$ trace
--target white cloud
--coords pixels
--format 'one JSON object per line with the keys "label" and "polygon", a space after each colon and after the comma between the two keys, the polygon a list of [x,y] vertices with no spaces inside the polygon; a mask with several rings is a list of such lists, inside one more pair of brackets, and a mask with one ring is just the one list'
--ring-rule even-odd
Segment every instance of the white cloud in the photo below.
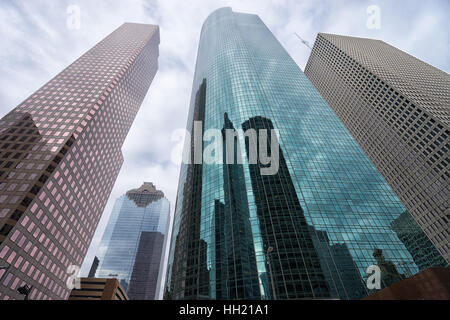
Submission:
{"label": "white cloud", "polygon": [[[186,123],[199,36],[203,22],[214,9],[225,6],[232,7],[234,11],[258,14],[303,70],[309,56],[309,50],[294,35],[295,31],[312,44],[318,31],[381,39],[445,71],[450,71],[448,22],[450,9],[449,1],[416,1],[306,0],[246,0],[193,0],[189,1],[177,0],[124,0],[71,1],[17,0],[0,2],[0,37],[2,41],[0,49],[0,117],[8,112],[74,60],[124,22],[134,22],[158,24],[161,30],[160,68],[123,147],[125,161],[110,198],[92,246],[93,250],[100,238],[115,199],[128,190],[139,186],[144,181],[153,181],[168,196],[173,211],[178,183],[179,168],[170,162],[172,144],[171,135],[174,130],[185,127]],[[369,30],[366,26],[367,15],[366,10],[371,3],[380,6],[382,17],[381,30]],[[81,30],[70,30],[66,27],[67,5],[77,4],[81,10]],[[87,271],[95,251],[90,250],[83,271]]]}

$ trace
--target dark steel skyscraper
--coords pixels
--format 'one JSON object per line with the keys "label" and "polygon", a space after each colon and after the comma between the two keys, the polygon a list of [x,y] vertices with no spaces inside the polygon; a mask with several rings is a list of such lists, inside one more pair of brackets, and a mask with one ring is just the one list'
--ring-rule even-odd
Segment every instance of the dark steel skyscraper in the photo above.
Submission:
{"label": "dark steel skyscraper", "polygon": [[25,284],[33,286],[30,299],[67,299],[70,292],[66,285],[68,267],[81,265],[123,161],[121,146],[155,75],[158,63],[159,27],[151,25],[126,23],[103,40],[0,120],[0,265],[8,268],[0,270],[0,299],[23,299],[16,289]]}
{"label": "dark steel skyscraper", "polygon": [[99,260],[97,256],[95,256],[89,272],[88,277],[91,278],[95,278],[95,277],[99,263]]}
{"label": "dark steel skyscraper", "polygon": [[[358,299],[368,294],[366,269],[379,262],[385,273],[382,277],[386,285],[403,278],[404,274],[419,272],[419,268],[408,248],[416,248],[416,244],[407,246],[397,235],[412,228],[409,224],[400,224],[395,232],[390,224],[406,211],[402,204],[329,106],[258,16],[233,12],[230,8],[222,8],[212,13],[204,23],[200,39],[187,128],[191,135],[186,144],[186,151],[190,151],[191,163],[182,164],[175,213],[166,292],[167,299],[282,299],[327,298]],[[224,132],[236,132],[232,162],[200,163],[195,160],[198,148],[206,152],[214,142],[197,136],[219,130],[216,141],[223,142]],[[260,158],[254,163],[251,159],[252,151],[272,139],[279,142],[278,171],[270,175],[260,174],[269,165]],[[242,133],[264,131],[268,130],[267,136],[261,135],[252,143]],[[277,151],[271,144],[267,148],[270,154]],[[225,146],[221,145],[222,155],[225,161]]]}
{"label": "dark steel skyscraper", "polygon": [[450,262],[450,119],[450,75],[431,66],[379,40],[375,40],[326,34],[319,34],[304,72],[332,108],[396,193],[414,219],[446,260]]}

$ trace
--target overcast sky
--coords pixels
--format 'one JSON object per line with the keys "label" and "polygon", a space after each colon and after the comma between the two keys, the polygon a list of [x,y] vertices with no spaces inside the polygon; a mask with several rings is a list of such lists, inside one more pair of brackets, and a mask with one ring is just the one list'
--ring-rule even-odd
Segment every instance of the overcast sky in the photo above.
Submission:
{"label": "overcast sky", "polygon": [[[176,143],[171,141],[171,134],[177,129],[185,128],[186,124],[198,42],[202,23],[213,10],[225,6],[232,7],[234,11],[258,14],[303,70],[311,51],[294,36],[295,32],[313,44],[318,32],[324,32],[380,39],[391,44],[444,71],[450,72],[449,42],[450,38],[450,1],[446,0],[385,0],[237,0],[233,1],[209,0],[70,0],[1,0],[0,6],[0,116],[2,117],[67,66],[124,22],[134,22],[156,24],[160,26],[161,38],[159,71],[139,112],[123,147],[124,163],[85,261],[82,274],[87,272],[116,198],[130,189],[138,187],[145,181],[150,181],[163,191],[171,202],[172,212],[175,204],[179,170],[179,166],[171,162],[171,151]],[[72,11],[73,5],[80,9],[80,25],[74,18],[77,11]],[[378,8],[380,14],[379,29],[374,9]]]}

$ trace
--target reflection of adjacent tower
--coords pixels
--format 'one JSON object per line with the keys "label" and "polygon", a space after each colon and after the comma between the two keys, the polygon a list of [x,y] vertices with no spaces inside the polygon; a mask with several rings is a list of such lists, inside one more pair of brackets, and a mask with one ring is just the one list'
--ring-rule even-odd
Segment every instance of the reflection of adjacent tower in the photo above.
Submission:
{"label": "reflection of adjacent tower", "polygon": [[414,261],[418,267],[420,271],[424,270],[430,267],[448,267],[448,265],[436,248],[422,230],[412,218],[407,210],[396,219],[392,221],[391,226],[412,256]]}
{"label": "reflection of adjacent tower", "polygon": [[[206,80],[203,80],[196,94],[191,136],[190,151],[191,162],[187,166],[187,172],[184,186],[183,201],[179,233],[176,237],[174,257],[171,273],[171,285],[169,294],[171,298],[178,299],[189,299],[208,298],[210,294],[209,272],[206,265],[207,243],[200,238],[201,224],[202,173],[203,165],[194,163],[195,140],[194,127],[194,122],[200,122],[204,124],[205,113],[206,85]],[[203,136],[203,132],[199,133],[195,134]]]}
{"label": "reflection of adjacent tower", "polygon": [[314,245],[319,255],[320,262],[326,279],[330,288],[331,295],[341,299],[359,299],[367,295],[366,289],[362,278],[352,257],[348,247],[345,243],[339,243],[331,244],[328,235],[326,231],[318,230],[311,226],[309,226]]}
{"label": "reflection of adjacent tower", "polygon": [[[269,279],[273,278],[277,299],[314,298],[329,297],[330,293],[320,263],[318,255],[316,251],[301,207],[281,147],[279,153],[279,171],[273,175],[261,175],[260,169],[264,167],[270,167],[271,163],[266,166],[260,163],[249,165],[252,186],[260,225],[264,251],[271,247],[275,248],[270,257],[273,275],[269,274]],[[258,116],[250,119],[242,124],[244,131],[254,129],[258,134],[261,129],[267,129],[267,154],[271,155],[271,135],[274,128],[271,120]],[[246,145],[247,155],[249,155],[249,140],[246,138]],[[259,155],[260,140],[257,145]]]}
{"label": "reflection of adjacent tower", "polygon": [[[224,126],[222,131],[223,143],[223,153],[224,163],[223,167],[224,197],[225,201],[223,205],[216,200],[215,206],[216,260],[216,299],[257,299],[261,297],[258,281],[258,274],[250,221],[249,208],[243,166],[240,162],[241,157],[238,139],[235,135],[232,141],[226,141],[228,129],[232,134],[236,131],[226,112],[224,118]],[[227,144],[232,144],[234,149],[232,162],[227,164]]]}
{"label": "reflection of adjacent tower", "polygon": [[269,288],[271,288],[269,284],[268,273],[266,272],[264,272],[260,274],[261,283],[263,288],[262,297],[265,301],[266,300],[271,297],[264,296],[264,294],[269,293],[271,289]]}
{"label": "reflection of adjacent tower", "polygon": [[377,265],[380,269],[381,273],[381,288],[388,287],[397,282],[404,279],[405,275],[399,273],[395,265],[392,261],[385,259],[382,249],[375,248],[373,253],[373,257],[377,260]]}
{"label": "reflection of adjacent tower", "polygon": [[198,294],[197,299],[210,299],[210,272],[207,266],[207,255],[208,243],[204,240],[200,238],[198,246],[199,247],[198,252]]}
{"label": "reflection of adjacent tower", "polygon": [[214,211],[215,233],[215,283],[216,299],[226,299],[229,293],[229,288],[228,284],[229,280],[228,269],[228,253],[227,230],[225,214],[225,204],[220,201],[216,199],[214,203]]}

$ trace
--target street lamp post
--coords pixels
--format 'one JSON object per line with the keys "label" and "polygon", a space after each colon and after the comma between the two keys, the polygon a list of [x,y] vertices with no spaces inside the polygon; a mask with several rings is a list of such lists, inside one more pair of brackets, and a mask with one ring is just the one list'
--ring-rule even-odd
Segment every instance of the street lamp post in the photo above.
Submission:
{"label": "street lamp post", "polygon": [[272,268],[270,256],[270,253],[275,249],[272,247],[267,248],[266,257],[269,267],[271,281],[273,294],[273,299],[276,300],[277,300],[276,296],[276,292],[274,282]]}
{"label": "street lamp post", "polygon": [[33,286],[29,286],[26,284],[23,286],[18,288],[17,291],[21,294],[25,296],[24,300],[29,300],[29,296],[33,288]]}

